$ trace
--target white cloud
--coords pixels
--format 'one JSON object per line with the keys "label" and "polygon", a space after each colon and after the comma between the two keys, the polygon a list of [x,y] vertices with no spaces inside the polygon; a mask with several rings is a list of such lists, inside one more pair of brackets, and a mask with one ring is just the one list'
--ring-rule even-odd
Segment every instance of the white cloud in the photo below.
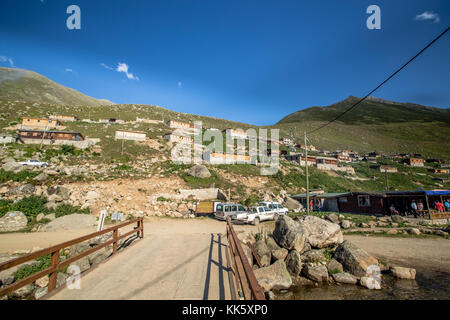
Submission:
{"label": "white cloud", "polygon": [[73,70],[69,68],[66,68],[65,71],[68,72],[73,72]]}
{"label": "white cloud", "polygon": [[430,20],[434,20],[434,23],[436,23],[440,22],[440,18],[438,14],[431,11],[430,12],[426,11],[420,14],[416,15],[415,20],[421,21]]}
{"label": "white cloud", "polygon": [[132,73],[128,72],[129,67],[126,63],[122,63],[120,61],[115,69],[103,63],[99,64],[103,67],[109,70],[114,70],[118,72],[122,72],[126,74],[127,78],[133,80],[139,80],[139,78],[138,77],[133,75]]}
{"label": "white cloud", "polygon": [[119,62],[117,68],[115,69],[117,72],[121,72],[125,73],[128,79],[135,80],[139,80],[139,78],[135,76],[131,73],[128,72],[128,70],[129,66],[125,63],[123,63]]}
{"label": "white cloud", "polygon": [[178,87],[182,87],[182,82],[180,80],[178,83]]}
{"label": "white cloud", "polygon": [[103,63],[100,64],[100,65],[109,70],[113,70],[113,68]]}
{"label": "white cloud", "polygon": [[14,67],[14,63],[12,58],[10,57],[4,56],[0,56],[0,63],[9,63],[11,67]]}

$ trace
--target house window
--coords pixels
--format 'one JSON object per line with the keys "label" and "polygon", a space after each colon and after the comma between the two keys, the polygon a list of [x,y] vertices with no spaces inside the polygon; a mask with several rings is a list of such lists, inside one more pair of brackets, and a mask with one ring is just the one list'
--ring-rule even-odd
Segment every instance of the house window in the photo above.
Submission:
{"label": "house window", "polygon": [[347,197],[340,197],[339,200],[339,202],[343,203],[347,203],[348,201]]}
{"label": "house window", "polygon": [[358,196],[358,206],[361,207],[366,207],[370,206],[370,196],[366,195],[362,195]]}

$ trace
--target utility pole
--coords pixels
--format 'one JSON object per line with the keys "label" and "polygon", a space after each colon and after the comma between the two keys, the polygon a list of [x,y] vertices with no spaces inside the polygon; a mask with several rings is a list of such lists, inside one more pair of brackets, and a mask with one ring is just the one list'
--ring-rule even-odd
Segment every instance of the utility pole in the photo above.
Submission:
{"label": "utility pole", "polygon": [[311,213],[310,212],[309,199],[309,184],[308,165],[308,153],[307,146],[306,131],[304,134],[305,156],[305,163],[306,181],[306,200],[307,214]]}
{"label": "utility pole", "polygon": [[389,191],[388,177],[387,170],[386,168],[385,170],[385,177],[386,187],[386,191]]}
{"label": "utility pole", "polygon": [[121,155],[123,155],[124,143],[124,137],[122,137],[121,151]]}

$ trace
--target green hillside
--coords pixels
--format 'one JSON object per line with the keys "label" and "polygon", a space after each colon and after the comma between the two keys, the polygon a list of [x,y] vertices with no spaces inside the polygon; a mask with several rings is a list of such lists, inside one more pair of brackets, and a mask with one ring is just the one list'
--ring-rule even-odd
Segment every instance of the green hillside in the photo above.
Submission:
{"label": "green hillside", "polygon": [[77,91],[61,85],[37,73],[28,70],[13,68],[6,68],[0,67],[0,99],[12,101],[21,101],[70,105],[82,105],[91,106],[110,105],[114,103],[103,99],[98,100],[83,94]]}

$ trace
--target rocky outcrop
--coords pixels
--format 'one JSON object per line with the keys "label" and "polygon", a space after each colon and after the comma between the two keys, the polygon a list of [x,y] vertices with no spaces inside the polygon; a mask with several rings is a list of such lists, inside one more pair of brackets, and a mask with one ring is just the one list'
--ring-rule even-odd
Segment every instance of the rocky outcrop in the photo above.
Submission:
{"label": "rocky outcrop", "polygon": [[327,282],[328,280],[328,272],[327,268],[323,265],[316,265],[306,264],[303,269],[303,274],[308,278],[314,281],[319,282]]}
{"label": "rocky outcrop", "polygon": [[350,242],[346,240],[342,244],[338,246],[333,257],[337,260],[343,265],[344,269],[356,276],[365,276],[368,268],[372,265],[378,265],[378,261],[374,257],[370,256],[367,252]]}
{"label": "rocky outcrop", "polygon": [[332,259],[331,260],[327,262],[326,266],[329,273],[337,271],[340,273],[344,272],[343,271],[343,267],[342,264],[337,261],[338,260]]}
{"label": "rocky outcrop", "polygon": [[43,232],[52,231],[70,230],[79,229],[84,229],[92,227],[96,224],[96,220],[93,216],[85,214],[72,214],[57,218],[40,228],[39,231]]}
{"label": "rocky outcrop", "polygon": [[351,228],[352,225],[350,221],[346,220],[344,220],[341,222],[341,226],[343,229],[347,229]]}
{"label": "rocky outcrop", "polygon": [[306,229],[302,227],[299,223],[295,221],[291,218],[285,215],[280,216],[276,222],[275,228],[273,232],[273,237],[278,244],[282,247],[288,250],[294,249],[301,253],[304,247],[307,240],[308,234]]}
{"label": "rocky outcrop", "polygon": [[241,241],[241,246],[246,256],[251,267],[253,267],[253,254],[249,246]]}
{"label": "rocky outcrop", "polygon": [[360,280],[360,285],[368,289],[375,290],[380,290],[381,288],[381,283],[372,277],[361,277]]}
{"label": "rocky outcrop", "polygon": [[194,177],[203,178],[207,178],[211,176],[211,175],[208,169],[203,165],[194,165],[193,168],[192,166],[188,172],[188,174]]}
{"label": "rocky outcrop", "polygon": [[287,256],[285,261],[287,269],[292,276],[298,276],[300,273],[302,269],[302,261],[299,253],[295,250],[291,250]]}
{"label": "rocky outcrop", "polygon": [[272,260],[276,261],[277,260],[284,260],[288,254],[288,250],[284,248],[281,248],[272,237],[268,237],[266,243],[270,251],[272,256]]}
{"label": "rocky outcrop", "polygon": [[303,209],[303,205],[298,201],[291,197],[287,196],[284,202],[285,207],[286,207],[290,210],[296,211],[296,212],[302,209]]}
{"label": "rocky outcrop", "polygon": [[300,219],[300,224],[306,229],[308,234],[307,239],[311,246],[317,248],[322,248],[339,244],[343,242],[343,235],[339,225],[314,216],[305,216]]}
{"label": "rocky outcrop", "polygon": [[390,270],[393,275],[397,278],[401,279],[405,279],[414,280],[416,276],[416,270],[412,268],[398,267],[391,267]]}
{"label": "rocky outcrop", "polygon": [[333,223],[338,224],[339,222],[339,218],[337,214],[333,213],[330,214],[325,217],[326,219],[327,220]]}
{"label": "rocky outcrop", "polygon": [[285,262],[281,260],[277,260],[275,263],[267,267],[260,268],[255,270],[254,271],[255,276],[258,281],[259,285],[267,292],[273,289],[288,289],[292,284],[292,279],[286,267]]}
{"label": "rocky outcrop", "polygon": [[335,282],[339,283],[348,284],[357,284],[357,278],[349,273],[341,272],[342,273],[337,273],[332,275],[333,278]]}
{"label": "rocky outcrop", "polygon": [[269,249],[264,240],[258,240],[254,245],[254,249],[256,254],[259,258],[261,262],[261,264],[265,267],[269,266],[271,261],[271,253]]}
{"label": "rocky outcrop", "polygon": [[18,231],[23,229],[27,226],[28,220],[27,218],[22,212],[18,211],[10,211],[12,212],[7,212],[4,216],[0,218],[0,232],[7,232]]}

